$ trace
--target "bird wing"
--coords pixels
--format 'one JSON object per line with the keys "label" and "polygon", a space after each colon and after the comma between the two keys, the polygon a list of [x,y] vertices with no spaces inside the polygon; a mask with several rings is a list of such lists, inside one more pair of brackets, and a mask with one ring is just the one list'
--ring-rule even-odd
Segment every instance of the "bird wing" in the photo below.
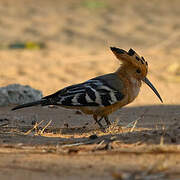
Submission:
{"label": "bird wing", "polygon": [[43,99],[47,99],[51,98],[52,102],[56,102],[54,104],[60,105],[71,106],[108,106],[113,104],[123,99],[124,95],[120,92],[111,87],[105,82],[101,80],[96,79],[92,79],[83,83],[67,87],[59,91],[52,95],[44,97]]}

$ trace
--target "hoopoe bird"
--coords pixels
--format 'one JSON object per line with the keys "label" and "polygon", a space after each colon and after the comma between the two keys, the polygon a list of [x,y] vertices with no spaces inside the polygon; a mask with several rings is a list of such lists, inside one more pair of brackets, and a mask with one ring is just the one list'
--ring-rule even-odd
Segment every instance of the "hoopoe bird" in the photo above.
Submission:
{"label": "hoopoe bird", "polygon": [[141,57],[131,48],[127,53],[125,50],[114,47],[111,47],[112,52],[113,52],[117,59],[119,59],[121,63],[120,67],[114,72],[100,76],[94,78],[79,84],[72,85],[64,88],[51,95],[42,98],[41,100],[17,106],[11,110],[16,110],[22,108],[39,105],[43,106],[52,105],[56,105],[67,108],[80,110],[84,113],[93,115],[95,121],[102,129],[103,127],[101,121],[103,118],[108,126],[111,124],[108,118],[108,115],[122,107],[130,103],[138,96],[143,80],[154,92],[157,95],[161,102],[163,102],[161,97],[158,92],[146,76],[148,72],[148,64],[143,57]]}

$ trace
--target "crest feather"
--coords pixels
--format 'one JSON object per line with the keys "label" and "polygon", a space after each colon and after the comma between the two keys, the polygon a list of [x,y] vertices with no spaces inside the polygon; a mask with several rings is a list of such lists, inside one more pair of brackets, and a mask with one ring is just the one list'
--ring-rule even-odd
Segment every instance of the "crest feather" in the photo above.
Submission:
{"label": "crest feather", "polygon": [[138,67],[142,69],[142,70],[147,72],[148,66],[148,64],[143,57],[140,57],[133,49],[129,49],[129,51],[128,52],[122,49],[121,49],[114,47],[110,47],[110,48],[114,54],[117,58],[118,59],[124,64],[130,64],[136,67]]}

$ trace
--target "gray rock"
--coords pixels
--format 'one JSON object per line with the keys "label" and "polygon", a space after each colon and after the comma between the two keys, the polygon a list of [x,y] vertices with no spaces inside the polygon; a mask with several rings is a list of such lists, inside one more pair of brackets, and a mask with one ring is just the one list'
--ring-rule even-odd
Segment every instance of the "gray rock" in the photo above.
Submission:
{"label": "gray rock", "polygon": [[15,104],[17,105],[26,103],[38,100],[40,100],[42,97],[43,96],[41,91],[34,89],[27,85],[25,86],[18,84],[12,84],[5,87],[1,87],[0,90],[0,106],[6,106],[11,104]]}

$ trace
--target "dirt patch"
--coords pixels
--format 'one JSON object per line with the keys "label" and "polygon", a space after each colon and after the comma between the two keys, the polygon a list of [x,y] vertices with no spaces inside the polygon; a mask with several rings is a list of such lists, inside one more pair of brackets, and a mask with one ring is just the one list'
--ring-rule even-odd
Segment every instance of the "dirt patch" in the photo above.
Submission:
{"label": "dirt patch", "polygon": [[[1,170],[0,177],[4,179],[12,177],[16,171],[16,178],[24,178],[30,179],[39,177],[47,179],[51,178],[55,179],[59,178],[66,179],[77,179],[81,178],[90,179],[124,179],[133,177],[135,179],[178,179],[180,176],[179,171],[180,165],[179,156],[180,152],[179,145],[180,123],[178,123],[180,116],[177,112],[180,106],[145,106],[137,107],[125,108],[113,114],[111,118],[113,124],[103,132],[98,127],[90,116],[86,116],[75,111],[71,111],[60,108],[32,108],[20,110],[19,112],[11,112],[10,108],[1,108],[1,116],[0,133],[1,145],[0,152],[1,162],[0,166]],[[47,125],[51,119],[51,124]]]}

